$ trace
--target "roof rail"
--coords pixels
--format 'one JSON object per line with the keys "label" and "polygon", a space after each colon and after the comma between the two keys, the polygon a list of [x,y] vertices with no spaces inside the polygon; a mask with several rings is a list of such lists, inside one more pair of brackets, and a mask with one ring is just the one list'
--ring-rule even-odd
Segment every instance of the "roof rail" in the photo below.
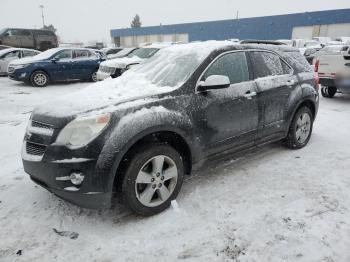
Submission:
{"label": "roof rail", "polygon": [[278,45],[285,45],[287,44],[278,41],[266,40],[243,40],[239,42],[242,44],[261,44]]}

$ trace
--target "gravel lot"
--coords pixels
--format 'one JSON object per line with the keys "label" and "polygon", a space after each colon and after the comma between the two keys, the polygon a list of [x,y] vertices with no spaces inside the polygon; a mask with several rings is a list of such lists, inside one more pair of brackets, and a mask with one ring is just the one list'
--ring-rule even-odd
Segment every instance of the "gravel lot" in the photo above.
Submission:
{"label": "gravel lot", "polygon": [[228,157],[218,162],[208,163],[186,181],[174,207],[154,217],[145,218],[132,215],[120,205],[109,211],[93,211],[77,207],[59,199],[33,183],[23,171],[20,155],[22,140],[30,113],[34,106],[66,93],[85,87],[90,83],[60,84],[41,89],[31,87],[0,77],[0,206],[0,261],[170,261],[185,259],[189,261],[340,261],[350,262],[350,96],[337,95],[334,99],[321,99],[320,108],[311,141],[307,147],[298,151],[291,151],[276,143],[245,154],[241,158]]}

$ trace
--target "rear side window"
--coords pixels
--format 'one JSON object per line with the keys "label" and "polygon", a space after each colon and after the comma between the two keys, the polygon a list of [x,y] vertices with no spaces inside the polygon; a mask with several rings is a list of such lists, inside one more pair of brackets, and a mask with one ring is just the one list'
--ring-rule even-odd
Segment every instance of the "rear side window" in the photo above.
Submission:
{"label": "rear side window", "polygon": [[27,50],[23,50],[22,53],[23,53],[23,57],[34,56],[38,54],[37,52]]}
{"label": "rear side window", "polygon": [[254,66],[255,78],[261,78],[269,76],[280,75],[286,74],[285,70],[287,71],[289,70],[285,67],[288,65],[282,65],[282,61],[278,55],[269,52],[265,52],[257,51],[255,52],[251,52],[251,54],[252,62]]}
{"label": "rear side window", "polygon": [[246,56],[245,52],[236,52],[232,53],[226,54],[216,60],[209,68],[205,73],[202,80],[206,79],[212,75],[222,75],[226,76],[230,79],[230,83],[233,84],[242,82],[249,81],[249,73]]}
{"label": "rear side window", "polygon": [[312,72],[313,70],[313,69],[307,61],[305,57],[297,50],[293,52],[284,52],[282,55],[283,59],[285,59],[289,65],[291,65],[297,73],[308,72]]}
{"label": "rear side window", "polygon": [[36,33],[37,35],[42,36],[54,36],[54,33],[52,31],[46,30],[37,30]]}
{"label": "rear side window", "polygon": [[73,58],[76,59],[82,59],[87,58],[91,55],[89,51],[87,50],[74,50]]}

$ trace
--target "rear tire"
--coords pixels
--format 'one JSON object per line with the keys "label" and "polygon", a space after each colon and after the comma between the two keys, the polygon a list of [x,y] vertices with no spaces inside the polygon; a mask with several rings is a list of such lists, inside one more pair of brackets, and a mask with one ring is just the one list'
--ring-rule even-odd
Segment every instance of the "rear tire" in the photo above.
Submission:
{"label": "rear tire", "polygon": [[37,71],[33,72],[30,78],[30,83],[35,87],[46,87],[49,82],[49,77],[47,73],[43,71]]}
{"label": "rear tire", "polygon": [[309,141],[310,140],[313,128],[313,115],[311,111],[308,107],[304,106],[298,110],[293,119],[291,125],[289,129],[288,135],[285,141],[286,146],[291,149],[299,149],[305,147]]}
{"label": "rear tire", "polygon": [[125,204],[134,212],[140,215],[147,216],[153,215],[161,212],[168,208],[173,200],[177,197],[182,185],[184,173],[184,167],[182,159],[179,153],[173,148],[165,144],[155,143],[151,143],[136,149],[131,159],[125,173],[122,184],[122,196]]}
{"label": "rear tire", "polygon": [[337,91],[337,88],[332,86],[322,86],[321,89],[321,93],[323,97],[329,98],[333,98],[335,95]]}

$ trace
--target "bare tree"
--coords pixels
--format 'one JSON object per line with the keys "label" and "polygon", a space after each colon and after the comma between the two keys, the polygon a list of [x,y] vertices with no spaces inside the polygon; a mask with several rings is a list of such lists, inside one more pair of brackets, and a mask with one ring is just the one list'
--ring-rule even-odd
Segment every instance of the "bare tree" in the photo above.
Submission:
{"label": "bare tree", "polygon": [[131,28],[140,28],[142,24],[140,20],[140,19],[139,15],[136,14],[131,23]]}

